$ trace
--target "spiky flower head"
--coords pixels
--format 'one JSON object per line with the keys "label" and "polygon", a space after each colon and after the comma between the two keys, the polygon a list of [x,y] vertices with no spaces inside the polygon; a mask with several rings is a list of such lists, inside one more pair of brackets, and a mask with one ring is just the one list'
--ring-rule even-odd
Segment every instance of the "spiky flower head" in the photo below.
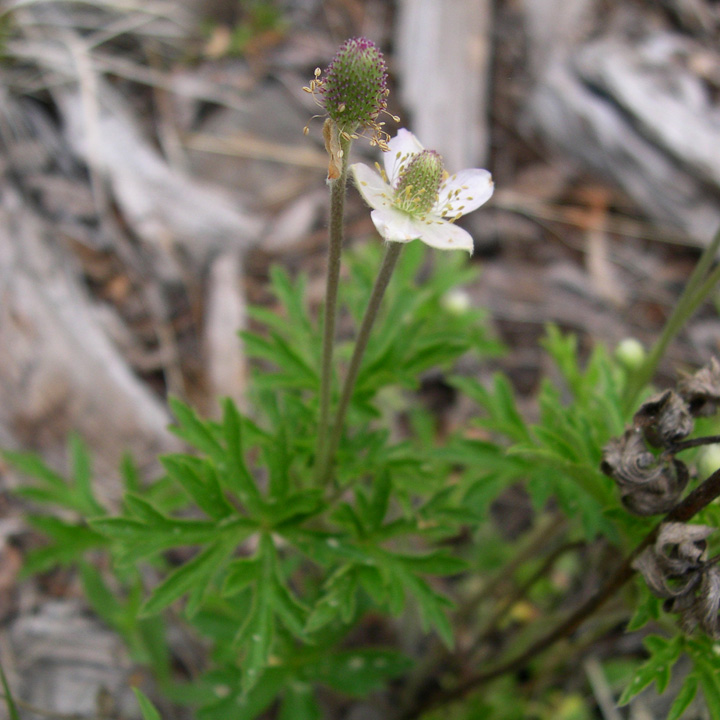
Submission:
{"label": "spiky flower head", "polygon": [[[369,135],[371,145],[377,145],[386,151],[389,135],[382,129],[384,122],[377,121],[381,114],[387,113],[387,67],[382,54],[375,44],[366,38],[350,38],[342,44],[324,73],[318,68],[309,86],[302,89],[311,93],[337,127],[339,133],[347,139],[356,138],[360,135]],[[397,123],[399,118],[391,116]]]}
{"label": "spiky flower head", "polygon": [[342,128],[351,133],[360,125],[366,125],[375,121],[380,113],[386,106],[387,82],[387,70],[383,56],[373,42],[365,38],[352,38],[343,43],[325,72],[325,78],[322,88],[322,93],[328,113]]}

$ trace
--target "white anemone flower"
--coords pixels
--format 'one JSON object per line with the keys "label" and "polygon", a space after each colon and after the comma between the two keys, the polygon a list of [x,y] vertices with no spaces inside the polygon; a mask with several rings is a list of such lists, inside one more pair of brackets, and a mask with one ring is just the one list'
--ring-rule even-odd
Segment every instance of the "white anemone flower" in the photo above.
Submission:
{"label": "white anemone flower", "polygon": [[389,151],[383,154],[384,169],[376,163],[377,172],[364,164],[354,164],[350,168],[359,191],[372,210],[371,217],[378,231],[387,241],[404,243],[418,238],[432,247],[442,249],[463,249],[472,253],[473,241],[470,234],[452,223],[460,217],[478,208],[492,196],[493,188],[491,174],[485,169],[466,169],[450,176],[444,169],[441,157],[434,151],[425,150],[413,134],[405,129],[400,129],[395,137],[388,142]]}

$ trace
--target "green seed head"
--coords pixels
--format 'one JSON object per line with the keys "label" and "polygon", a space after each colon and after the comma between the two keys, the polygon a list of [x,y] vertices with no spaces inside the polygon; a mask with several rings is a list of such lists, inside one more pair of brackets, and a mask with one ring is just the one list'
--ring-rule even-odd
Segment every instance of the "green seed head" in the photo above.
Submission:
{"label": "green seed head", "polygon": [[430,150],[423,150],[410,161],[400,176],[395,189],[395,207],[414,216],[424,216],[432,209],[436,202],[444,171],[442,159],[437,152]]}
{"label": "green seed head", "polygon": [[359,127],[374,128],[379,114],[386,109],[387,83],[387,68],[382,54],[372,42],[364,38],[352,38],[342,44],[335,57],[324,73],[321,88],[324,104],[329,116],[335,121],[342,132],[352,134]]}

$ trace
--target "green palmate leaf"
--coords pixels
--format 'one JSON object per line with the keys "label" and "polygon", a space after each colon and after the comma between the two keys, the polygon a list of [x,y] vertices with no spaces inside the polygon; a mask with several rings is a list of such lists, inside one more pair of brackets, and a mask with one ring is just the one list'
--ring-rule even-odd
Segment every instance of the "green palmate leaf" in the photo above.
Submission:
{"label": "green palmate leaf", "polygon": [[688,675],[685,680],[668,713],[666,720],[679,720],[691,704],[697,692],[698,684],[697,676],[692,675]]}
{"label": "green palmate leaf", "polygon": [[261,496],[255,480],[248,469],[245,461],[243,443],[243,420],[232,400],[226,398],[223,402],[223,432],[227,449],[227,458],[221,478],[227,488],[235,493],[240,500],[254,516],[257,513],[261,503]]}
{"label": "green palmate leaf", "polygon": [[356,650],[338,652],[326,654],[306,670],[313,680],[322,683],[344,694],[356,697],[363,697],[373,691],[384,687],[389,679],[401,676],[411,667],[412,663],[407,656],[395,651],[369,648],[360,648]]}
{"label": "green palmate leaf", "polygon": [[356,605],[357,573],[354,565],[347,564],[342,566],[331,575],[325,586],[325,592],[315,604],[307,619],[305,629],[306,633],[312,633],[322,628],[339,616],[344,623],[349,623],[355,613]]}
{"label": "green palmate leaf", "polygon": [[262,533],[256,555],[250,559],[236,561],[230,566],[223,591],[224,596],[233,596],[247,588],[252,587],[251,603],[248,613],[235,638],[235,645],[241,649],[244,657],[242,664],[243,670],[242,686],[245,692],[249,691],[258,680],[268,663],[276,632],[277,621],[299,638],[304,639],[307,610],[290,591],[281,573],[278,556],[271,535]]}
{"label": "green palmate leaf", "polygon": [[441,367],[451,362],[468,349],[467,341],[459,338],[452,333],[437,333],[432,336],[428,337],[417,343],[413,353],[409,356],[403,364],[404,373],[409,376],[418,375],[434,367]]}
{"label": "green palmate leaf", "polygon": [[574,395],[578,396],[582,391],[583,382],[581,373],[579,369],[579,360],[577,352],[577,337],[571,333],[563,335],[555,324],[549,323],[546,327],[546,335],[541,342],[545,349],[552,357]]}
{"label": "green palmate leaf", "polygon": [[380,528],[387,512],[392,488],[391,474],[387,471],[380,473],[373,484],[370,500],[366,507],[364,520],[370,531],[374,531]]}
{"label": "green palmate leaf", "polygon": [[276,574],[274,586],[273,603],[276,614],[286,628],[294,635],[305,640],[305,629],[308,611],[304,604],[301,603]]}
{"label": "green palmate leaf", "polygon": [[144,720],[162,720],[160,715],[156,708],[154,707],[149,699],[139,688],[133,686],[133,692],[134,692],[142,713]]}
{"label": "green palmate leaf", "polygon": [[124,452],[120,464],[120,470],[124,483],[126,492],[138,493],[141,488],[141,482],[140,473],[132,456],[129,452]]}
{"label": "green palmate leaf", "polygon": [[108,546],[107,538],[83,524],[68,523],[52,516],[35,516],[27,517],[28,522],[51,539],[52,543],[48,546],[30,551],[27,556],[23,568],[23,576],[45,571],[57,565],[65,566],[77,563],[88,550],[93,550]]}
{"label": "green palmate leaf", "polygon": [[[377,553],[377,565],[388,593],[390,609],[393,614],[398,614],[403,608],[405,591],[415,598],[420,615],[421,623],[424,630],[434,628],[449,649],[454,644],[452,627],[446,613],[454,605],[449,599],[432,589],[427,582],[415,574],[415,566],[418,561],[422,565],[421,558],[409,558],[381,551]],[[450,564],[441,560],[436,566],[448,568]],[[429,561],[428,565],[435,566],[435,561]]]}
{"label": "green palmate leaf", "polygon": [[72,475],[79,500],[85,507],[84,513],[91,516],[105,514],[105,509],[95,498],[92,491],[92,468],[90,456],[87,447],[78,434],[73,433],[70,437],[70,446]]}
{"label": "green palmate leaf", "polygon": [[343,527],[354,536],[358,538],[365,536],[365,528],[363,523],[355,508],[349,503],[340,503],[337,508],[332,514],[332,520],[339,525]]}
{"label": "green palmate leaf", "polygon": [[[294,678],[293,672],[284,667],[273,667],[265,670],[254,685],[248,689],[243,689],[239,671],[235,668],[228,668],[224,671],[209,673],[204,680],[210,691],[204,707],[198,712],[198,720],[253,720],[269,707],[285,690]],[[218,687],[223,689],[222,695],[218,696],[217,691]]]}
{"label": "green palmate leaf", "polygon": [[280,530],[282,525],[295,524],[301,520],[307,519],[317,514],[325,508],[322,490],[318,489],[311,489],[287,495],[279,501],[267,503],[263,509],[264,518]]}
{"label": "green palmate leaf", "polygon": [[166,526],[170,520],[166,515],[162,512],[150,501],[146,499],[141,495],[132,493],[127,493],[123,498],[123,502],[130,516],[144,523],[157,526],[159,528]]}
{"label": "green palmate leaf", "polygon": [[210,423],[201,419],[193,409],[176,398],[172,397],[168,399],[170,407],[179,424],[170,428],[173,433],[194,447],[205,453],[217,463],[221,465],[225,458],[225,452],[212,430]]}
{"label": "green palmate leaf", "polygon": [[67,483],[65,479],[48,467],[40,457],[33,453],[27,453],[4,450],[2,452],[3,457],[19,471],[29,476],[42,481],[46,485],[61,492],[67,492]]}
{"label": "green palmate leaf", "polygon": [[645,581],[637,583],[640,587],[641,599],[636,603],[635,611],[625,630],[629,632],[635,631],[641,628],[651,620],[656,620],[660,617],[662,600],[653,595],[648,589]]}
{"label": "green palmate leaf", "polygon": [[718,668],[709,662],[705,662],[696,671],[708,711],[712,720],[720,720],[720,677],[718,677]]}
{"label": "green palmate leaf", "polygon": [[452,649],[454,645],[454,631],[446,612],[455,606],[448,598],[433,590],[427,582],[415,576],[408,576],[405,580],[406,587],[414,596],[418,604],[422,626],[424,630],[435,629],[448,649]]}
{"label": "green palmate leaf", "polygon": [[678,636],[670,641],[655,635],[651,635],[645,638],[644,643],[650,653],[650,659],[639,667],[628,685],[622,694],[619,702],[620,706],[626,704],[647,686],[655,681],[659,694],[665,691],[670,678],[672,667],[680,656],[682,648],[682,638]]}
{"label": "green palmate leaf", "polygon": [[[359,584],[377,605],[381,606],[390,602],[389,589],[380,570],[376,567],[368,565],[356,566],[355,571]],[[341,618],[346,622],[350,621],[350,616]],[[401,587],[398,582],[398,587],[401,591]]]}
{"label": "green palmate leaf", "polygon": [[687,638],[685,645],[693,664],[692,675],[696,677],[702,692],[710,717],[714,720],[720,720],[720,665],[717,661],[717,651],[711,638],[704,636]]}
{"label": "green palmate leaf", "polygon": [[103,535],[118,541],[118,562],[127,565],[169,548],[210,543],[217,541],[219,537],[224,536],[238,544],[258,529],[256,522],[248,518],[232,517],[218,522],[189,520],[172,518],[161,513],[149,503],[138,497],[128,495],[125,499],[128,507],[136,517],[99,518],[90,522],[92,528]]}
{"label": "green palmate leaf", "polygon": [[168,476],[180,484],[194,502],[210,517],[217,520],[221,520],[233,514],[234,509],[223,495],[218,475],[212,464],[197,458],[175,454],[161,457],[160,459],[167,472]]}
{"label": "green palmate leaf", "polygon": [[452,384],[462,392],[482,406],[488,414],[488,418],[482,420],[481,425],[502,434],[517,442],[532,442],[530,432],[517,409],[512,389],[507,379],[501,374],[494,375],[492,391],[487,389],[474,379],[458,377],[452,377]]}
{"label": "green palmate leaf", "polygon": [[35,502],[71,509],[86,517],[105,514],[105,510],[95,498],[91,490],[91,472],[89,456],[81,440],[76,436],[71,436],[70,443],[71,462],[73,466],[73,478],[67,480],[47,466],[43,460],[35,454],[2,450],[3,457],[20,472],[33,478],[39,483],[29,487],[21,487],[16,490],[17,494]]}
{"label": "green palmate leaf", "polygon": [[287,314],[287,319],[283,319],[286,329],[301,347],[310,347],[315,339],[312,322],[310,321],[309,314],[305,298],[307,280],[303,274],[297,276],[294,286],[285,269],[278,265],[273,265],[270,270],[270,275],[273,291],[281,302]]}
{"label": "green palmate leaf", "polygon": [[242,687],[245,694],[255,685],[268,663],[276,629],[272,604],[272,591],[269,583],[259,582],[256,586],[251,611],[236,637],[236,643],[244,649]]}
{"label": "green palmate leaf", "polygon": [[268,416],[271,424],[275,430],[274,434],[268,436],[262,447],[264,461],[269,471],[268,497],[272,500],[283,500],[290,486],[289,477],[290,466],[292,461],[292,454],[289,446],[290,440],[298,429],[289,427],[289,414],[296,408],[290,405],[289,397],[284,407],[280,402],[277,393],[266,391],[260,394],[260,402]]}
{"label": "green palmate leaf", "polygon": [[109,588],[105,582],[99,570],[91,563],[83,562],[80,566],[80,572],[85,594],[93,610],[106,622],[112,627],[116,627],[123,613],[123,608],[117,597]]}
{"label": "green palmate leaf", "polygon": [[290,526],[281,528],[283,538],[290,543],[314,563],[324,566],[329,566],[339,562],[344,564],[349,561],[362,564],[375,562],[372,557],[363,547],[358,547],[346,536],[342,534],[319,531]]}
{"label": "green palmate leaf", "polygon": [[317,387],[318,378],[316,372],[300,354],[278,333],[272,332],[268,339],[251,332],[244,331],[239,334],[242,339],[245,352],[251,357],[271,362],[279,368],[284,373],[285,385],[302,389],[313,389]]}
{"label": "green palmate leaf", "polygon": [[315,694],[311,685],[306,683],[296,681],[289,684],[284,694],[283,701],[281,705],[278,720],[320,720],[322,717],[322,712],[315,698]]}
{"label": "green palmate leaf", "polygon": [[230,597],[239,593],[244,590],[250,585],[256,582],[261,578],[262,566],[260,559],[256,556],[252,558],[246,558],[235,560],[230,563],[225,574],[225,578],[222,593],[224,597]]}
{"label": "green palmate leaf", "polygon": [[161,584],[156,587],[140,609],[140,616],[145,617],[156,614],[185,594],[195,589],[200,589],[200,594],[188,609],[188,614],[192,615],[198,608],[203,596],[211,587],[212,578],[218,574],[222,567],[226,558],[233,550],[235,545],[233,538],[229,542],[227,537],[224,542],[219,540],[168,575]]}

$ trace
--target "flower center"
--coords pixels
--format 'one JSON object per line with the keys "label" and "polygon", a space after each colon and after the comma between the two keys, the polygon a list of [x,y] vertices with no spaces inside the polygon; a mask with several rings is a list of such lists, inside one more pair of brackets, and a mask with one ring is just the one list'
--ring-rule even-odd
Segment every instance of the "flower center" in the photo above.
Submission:
{"label": "flower center", "polygon": [[437,152],[430,150],[423,150],[414,157],[403,170],[396,185],[395,192],[394,206],[398,209],[411,215],[421,217],[427,214],[436,203],[444,169],[441,156]]}

